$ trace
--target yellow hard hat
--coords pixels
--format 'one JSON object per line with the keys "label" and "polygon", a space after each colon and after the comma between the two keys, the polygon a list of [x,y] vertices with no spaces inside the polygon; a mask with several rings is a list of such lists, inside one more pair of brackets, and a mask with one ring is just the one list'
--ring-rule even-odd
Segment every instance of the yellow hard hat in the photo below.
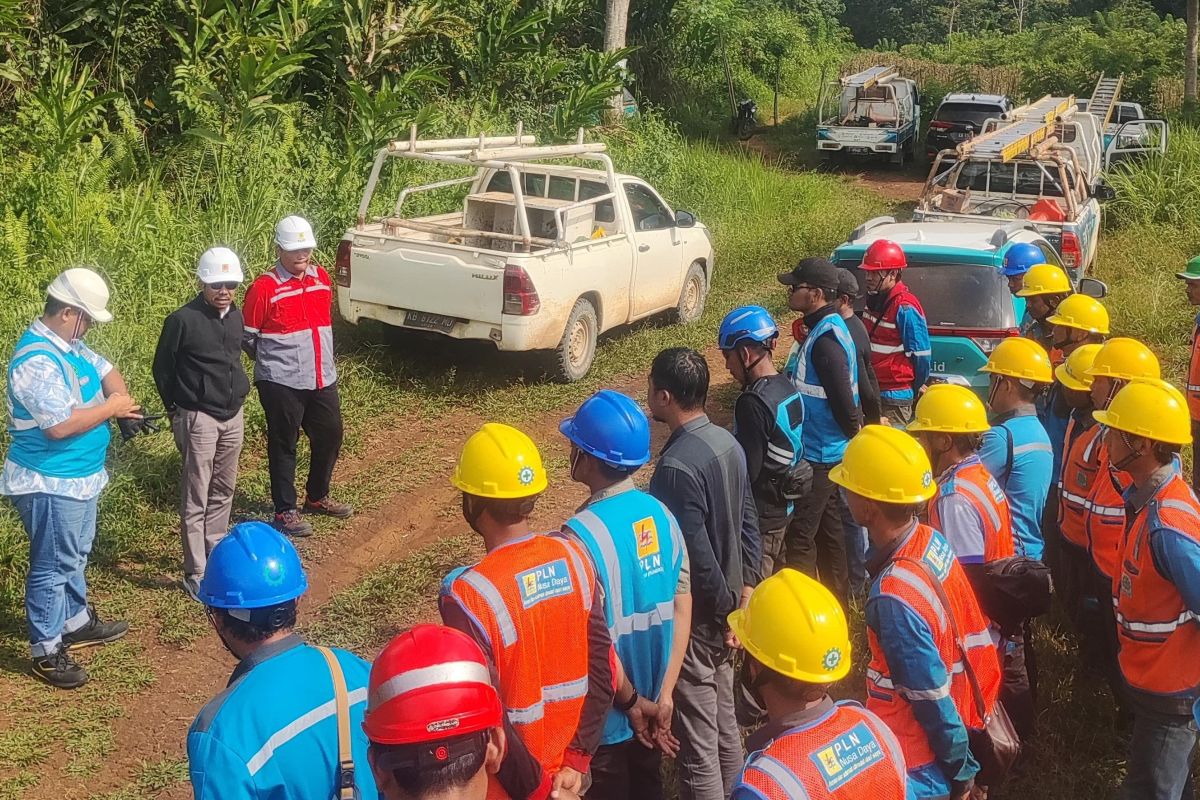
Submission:
{"label": "yellow hard hat", "polygon": [[545,470],[538,448],[527,435],[513,427],[498,423],[488,423],[470,437],[464,446],[451,481],[454,486],[465,493],[485,498],[514,499],[534,496],[544,491],[548,484]]}
{"label": "yellow hard hat", "polygon": [[937,384],[928,388],[916,403],[914,421],[907,426],[907,431],[922,431],[952,433],[982,433],[990,429],[985,406],[975,393],[963,386],[950,384]]}
{"label": "yellow hard hat", "polygon": [[1190,415],[1183,395],[1177,388],[1160,380],[1137,380],[1127,384],[1116,393],[1106,410],[1093,411],[1094,418],[1106,427],[1162,442],[1183,445],[1192,442]]}
{"label": "yellow hard hat", "polygon": [[754,589],[746,608],[733,611],[728,618],[730,628],[750,655],[766,667],[789,678],[815,684],[831,683],[845,677],[851,667],[851,645],[846,617],[840,603],[829,590],[816,580],[791,568],[785,568],[764,580]]}
{"label": "yellow hard hat", "polygon": [[1022,289],[1017,292],[1017,296],[1024,297],[1052,294],[1071,294],[1074,290],[1066,273],[1059,267],[1049,264],[1038,264],[1030,268],[1023,276]]}
{"label": "yellow hard hat", "polygon": [[1109,334],[1109,314],[1102,304],[1093,298],[1082,294],[1072,294],[1063,300],[1052,315],[1046,321],[1054,325],[1079,329],[1092,333]]}
{"label": "yellow hard hat", "polygon": [[829,477],[834,483],[868,499],[897,504],[912,504],[922,502],[932,497],[937,491],[928,457],[921,445],[909,434],[899,429],[880,425],[866,425],[848,443],[841,462],[831,470]]}
{"label": "yellow hard hat", "polygon": [[994,349],[985,365],[980,371],[1036,382],[1049,383],[1054,379],[1049,356],[1041,345],[1031,339],[1015,336],[1004,339]]}
{"label": "yellow hard hat", "polygon": [[1089,390],[1094,379],[1088,371],[1091,367],[1097,355],[1105,345],[1099,344],[1087,344],[1078,348],[1061,364],[1054,371],[1055,378],[1067,389],[1084,392]]}
{"label": "yellow hard hat", "polygon": [[1137,340],[1126,337],[1117,337],[1106,342],[1096,356],[1093,364],[1087,371],[1090,376],[1105,376],[1120,380],[1161,379],[1161,369],[1157,357],[1146,345]]}

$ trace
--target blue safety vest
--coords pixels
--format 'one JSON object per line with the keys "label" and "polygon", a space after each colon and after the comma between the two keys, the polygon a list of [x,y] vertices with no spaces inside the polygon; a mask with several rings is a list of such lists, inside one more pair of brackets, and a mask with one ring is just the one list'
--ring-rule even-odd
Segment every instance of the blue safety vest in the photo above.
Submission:
{"label": "blue safety vest", "polygon": [[1020,413],[1005,417],[983,435],[979,455],[982,462],[1003,490],[1008,500],[1012,517],[1014,540],[1018,554],[1041,561],[1044,550],[1044,542],[1041,531],[1042,516],[1053,474],[1053,447],[1044,427],[1034,413]]}
{"label": "blue safety vest", "polygon": [[809,333],[802,345],[793,347],[785,367],[785,373],[792,381],[804,402],[803,448],[804,458],[812,463],[831,464],[841,461],[848,439],[833,415],[826,393],[811,362],[811,351],[818,338],[831,330],[846,355],[855,405],[859,404],[858,377],[858,361],[854,344],[844,320],[835,312],[823,317]]}
{"label": "blue safety vest", "polygon": [[[226,689],[203,708],[191,726],[187,739],[189,771],[196,800],[228,800],[232,798],[286,798],[290,800],[328,800],[336,796],[339,771],[339,750],[334,689],[330,669],[321,653],[295,635],[263,647],[242,661]],[[368,743],[362,725],[367,702],[370,664],[349,652],[333,649],[343,672],[350,703],[350,731],[356,783],[362,800],[374,800],[378,795],[367,756]]]}
{"label": "blue safety vest", "polygon": [[[585,545],[604,589],[606,619],[613,644],[629,680],[640,695],[656,701],[666,670],[672,646],[675,595],[684,556],[683,538],[674,516],[659,500],[633,486],[589,505],[565,523],[565,528]],[[625,714],[614,709],[608,713],[601,743],[607,746],[632,739],[634,733]]]}
{"label": "blue safety vest", "polygon": [[65,353],[51,340],[28,329],[18,342],[9,365],[7,399],[9,415],[8,431],[12,441],[7,457],[14,463],[43,475],[59,478],[84,478],[103,470],[110,436],[108,423],[101,424],[83,433],[62,439],[51,439],[41,430],[31,414],[12,393],[13,372],[21,364],[35,356],[47,356],[58,366],[78,408],[87,408],[104,404],[101,377],[93,365],[72,350]]}

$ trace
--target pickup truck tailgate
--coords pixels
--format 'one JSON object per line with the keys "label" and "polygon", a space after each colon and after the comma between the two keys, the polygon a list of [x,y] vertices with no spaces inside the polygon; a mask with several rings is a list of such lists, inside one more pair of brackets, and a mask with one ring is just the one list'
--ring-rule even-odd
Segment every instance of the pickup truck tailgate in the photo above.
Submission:
{"label": "pickup truck tailgate", "polygon": [[385,237],[355,236],[352,245],[350,299],[479,322],[500,324],[503,307],[504,258],[493,253],[481,253],[468,248],[449,245],[398,240]]}

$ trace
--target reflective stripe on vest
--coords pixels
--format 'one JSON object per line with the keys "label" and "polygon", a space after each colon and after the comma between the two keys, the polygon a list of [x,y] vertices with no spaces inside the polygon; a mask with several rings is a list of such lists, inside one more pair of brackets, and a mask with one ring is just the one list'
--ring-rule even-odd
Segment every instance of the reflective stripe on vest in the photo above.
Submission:
{"label": "reflective stripe on vest", "polygon": [[[902,306],[910,306],[924,318],[924,313],[919,301],[902,282],[898,282],[887,298],[881,315],[868,307],[861,313],[871,341],[871,359],[881,391],[911,390],[915,372],[911,358],[905,351],[905,346],[897,324],[898,313]],[[911,355],[928,355],[915,353]]]}
{"label": "reflective stripe on vest", "polygon": [[1075,437],[1065,455],[1060,477],[1060,500],[1058,510],[1058,526],[1063,539],[1078,548],[1086,548],[1088,543],[1086,524],[1086,518],[1089,505],[1088,495],[1093,489],[1098,473],[1097,455],[1101,449],[1099,445],[1102,426],[1095,424]]}
{"label": "reflective stripe on vest", "polygon": [[1192,420],[1200,421],[1200,316],[1197,320],[1198,325],[1193,330],[1192,343],[1186,387],[1186,396],[1190,414]]}
{"label": "reflective stripe on vest", "polygon": [[588,692],[588,677],[578,679],[542,688],[542,699],[533,705],[522,708],[510,708],[506,710],[509,720],[515,725],[528,725],[541,720],[545,715],[545,708],[547,704],[585,698]]}
{"label": "reflective stripe on vest", "polygon": [[1003,491],[976,456],[957,465],[940,491],[958,493],[974,508],[984,524],[982,560],[987,563],[1014,556],[1016,548],[1011,515],[1007,499]]}
{"label": "reflective stripe on vest", "polygon": [[497,590],[487,578],[474,571],[467,571],[460,578],[479,592],[487,603],[493,615],[501,634],[501,643],[505,648],[514,645],[518,640],[516,628],[507,607]]}
{"label": "reflective stripe on vest", "polygon": [[1115,582],[1116,596],[1114,600],[1120,646],[1119,661],[1126,682],[1135,690],[1160,696],[1180,698],[1179,711],[1185,711],[1200,692],[1200,617],[1187,606],[1178,588],[1158,571],[1150,544],[1150,537],[1156,530],[1170,530],[1200,543],[1200,503],[1180,473],[1176,471],[1131,521],[1125,542],[1119,580]]}
{"label": "reflective stripe on vest", "polygon": [[[1125,536],[1126,516],[1122,484],[1128,485],[1128,475],[1111,470],[1107,448],[1101,443],[1097,457],[1097,473],[1093,489],[1089,494],[1085,515],[1085,528],[1088,540],[1088,550],[1095,568],[1109,578],[1115,577],[1120,567],[1120,548]],[[1103,437],[1103,431],[1097,436]]]}
{"label": "reflective stripe on vest", "polygon": [[804,410],[804,421],[802,433],[804,457],[811,462],[825,464],[839,462],[849,441],[833,414],[824,388],[811,361],[811,353],[817,339],[831,331],[846,357],[854,403],[859,404],[858,360],[852,339],[843,319],[837,313],[829,313],[820,320],[802,343],[794,347],[786,367],[787,374],[803,398]]}

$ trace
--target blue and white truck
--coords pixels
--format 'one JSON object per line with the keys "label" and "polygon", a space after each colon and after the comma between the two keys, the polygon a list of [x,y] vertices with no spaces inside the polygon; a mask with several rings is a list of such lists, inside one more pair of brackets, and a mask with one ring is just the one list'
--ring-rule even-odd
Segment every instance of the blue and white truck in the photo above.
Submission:
{"label": "blue and white truck", "polygon": [[861,72],[841,78],[826,89],[821,105],[821,118],[817,128],[817,152],[823,160],[847,157],[887,156],[892,164],[901,165],[914,155],[920,127],[920,97],[915,81],[901,77],[894,66],[875,66]]}

